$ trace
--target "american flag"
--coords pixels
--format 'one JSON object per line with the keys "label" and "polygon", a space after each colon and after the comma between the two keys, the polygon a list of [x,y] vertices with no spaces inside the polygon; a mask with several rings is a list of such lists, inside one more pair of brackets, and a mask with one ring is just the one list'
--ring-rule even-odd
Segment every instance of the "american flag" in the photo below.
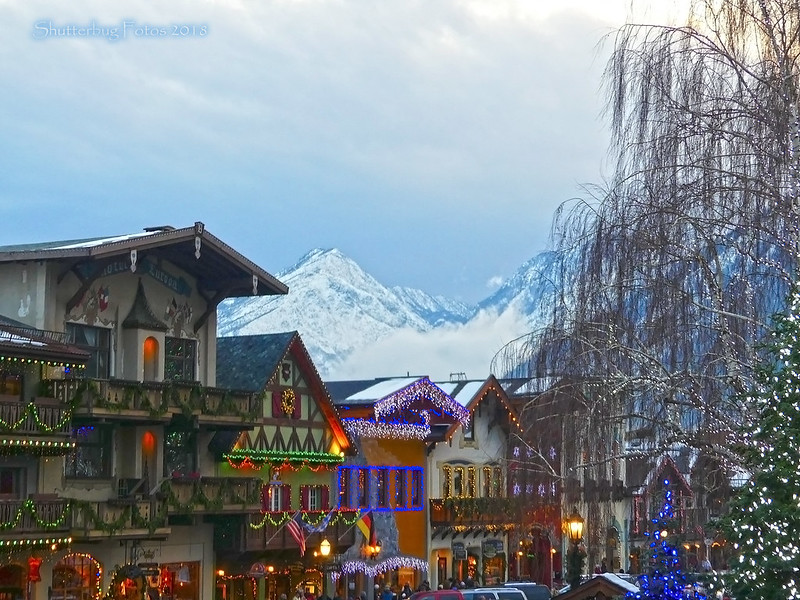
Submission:
{"label": "american flag", "polygon": [[301,523],[301,512],[297,511],[294,515],[288,522],[286,526],[292,536],[298,544],[301,556],[305,554],[305,536],[302,524]]}

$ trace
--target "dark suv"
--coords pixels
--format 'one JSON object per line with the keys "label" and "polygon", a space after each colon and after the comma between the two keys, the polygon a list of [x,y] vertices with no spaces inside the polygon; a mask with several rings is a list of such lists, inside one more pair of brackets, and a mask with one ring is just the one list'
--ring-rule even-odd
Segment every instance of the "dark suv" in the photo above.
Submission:
{"label": "dark suv", "polygon": [[550,600],[552,594],[548,586],[531,582],[512,582],[505,582],[503,586],[517,589],[523,592],[527,600]]}

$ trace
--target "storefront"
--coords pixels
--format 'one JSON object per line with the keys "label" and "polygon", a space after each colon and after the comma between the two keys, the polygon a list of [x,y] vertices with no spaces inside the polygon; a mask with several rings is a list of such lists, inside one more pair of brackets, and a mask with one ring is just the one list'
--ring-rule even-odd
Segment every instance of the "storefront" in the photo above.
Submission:
{"label": "storefront", "polygon": [[500,540],[484,540],[481,546],[482,558],[482,584],[489,586],[502,584],[506,579],[506,559],[504,549],[504,543]]}

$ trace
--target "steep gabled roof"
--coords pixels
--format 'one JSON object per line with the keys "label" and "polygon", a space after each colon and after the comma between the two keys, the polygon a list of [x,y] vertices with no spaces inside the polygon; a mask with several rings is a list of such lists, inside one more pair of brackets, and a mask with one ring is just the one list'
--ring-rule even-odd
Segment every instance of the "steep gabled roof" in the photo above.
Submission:
{"label": "steep gabled roof", "polygon": [[269,273],[208,232],[202,222],[196,222],[193,226],[179,229],[168,227],[147,228],[144,232],[116,236],[18,245],[0,246],[0,263],[23,261],[61,261],[65,266],[59,278],[73,271],[81,281],[90,280],[100,274],[105,267],[120,262],[132,266],[133,260],[132,250],[136,252],[136,260],[140,262],[150,255],[167,260],[197,278],[202,291],[212,300],[218,302],[224,298],[240,296],[285,294],[289,289]]}
{"label": "steep gabled roof", "polygon": [[[436,384],[446,391],[453,387],[449,392],[456,400],[460,404],[465,407],[469,414],[473,414],[476,409],[488,394],[492,392],[496,394],[501,403],[507,411],[513,423],[519,423],[519,415],[512,405],[502,385],[494,376],[490,375],[485,381],[465,381]],[[445,438],[451,437],[460,423],[455,421],[445,432]]]}
{"label": "steep gabled roof", "polygon": [[278,375],[282,361],[290,354],[302,370],[305,378],[339,445],[344,452],[355,447],[345,430],[328,392],[298,332],[291,331],[281,333],[217,338],[217,386],[255,392],[261,392],[270,381]]}

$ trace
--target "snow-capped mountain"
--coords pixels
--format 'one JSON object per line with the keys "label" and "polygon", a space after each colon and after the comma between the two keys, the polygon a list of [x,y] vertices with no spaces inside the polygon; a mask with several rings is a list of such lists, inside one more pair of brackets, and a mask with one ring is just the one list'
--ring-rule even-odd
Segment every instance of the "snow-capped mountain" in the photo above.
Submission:
{"label": "snow-capped mountain", "polygon": [[298,330],[318,369],[325,376],[357,349],[367,347],[399,330],[427,331],[444,325],[463,323],[473,314],[475,309],[453,300],[431,296],[419,290],[408,288],[389,288],[380,283],[337,249],[314,249],[290,268],[276,274],[277,278],[289,286],[290,292],[284,296],[229,299],[220,304],[218,311],[218,331],[220,336],[243,335]]}
{"label": "snow-capped mountain", "polygon": [[552,313],[557,294],[562,289],[559,254],[553,251],[544,251],[528,260],[491,295],[478,304],[477,310],[492,311],[500,315],[512,309],[523,315],[531,330],[538,329],[546,324]]}

